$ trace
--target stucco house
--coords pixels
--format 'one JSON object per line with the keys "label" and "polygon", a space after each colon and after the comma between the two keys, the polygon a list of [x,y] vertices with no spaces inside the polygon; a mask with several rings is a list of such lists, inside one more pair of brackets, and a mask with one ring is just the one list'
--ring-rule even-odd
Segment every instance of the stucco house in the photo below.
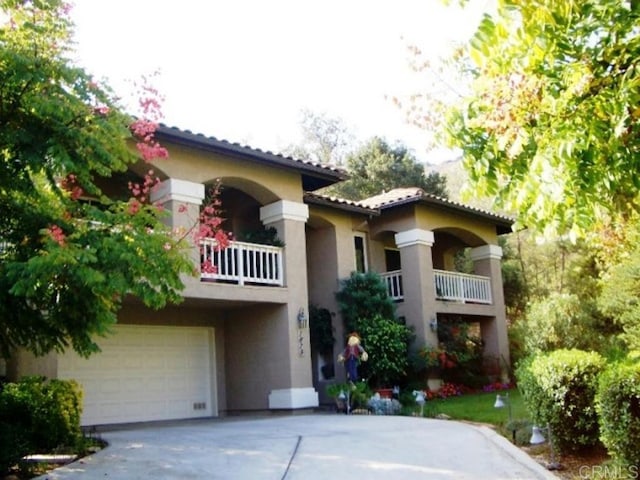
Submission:
{"label": "stucco house", "polygon": [[[335,296],[340,281],[355,270],[372,270],[384,276],[399,313],[415,329],[416,343],[437,344],[434,321],[455,314],[476,323],[485,342],[485,355],[509,362],[498,236],[511,231],[511,219],[427,194],[418,189],[396,189],[358,203],[315,194],[318,189],[346,179],[344,171],[305,160],[299,160],[173,128],[161,126],[156,136],[169,151],[171,158],[153,165],[163,180],[153,197],[172,213],[173,226],[190,223],[196,218],[207,187],[219,179],[224,187],[221,198],[228,228],[237,238],[226,250],[217,252],[212,241],[203,243],[203,252],[194,245],[194,262],[204,261],[216,266],[215,274],[204,268],[199,278],[185,278],[184,303],[154,312],[133,301],[124,306],[113,335],[99,341],[102,352],[84,360],[72,352],[36,357],[20,351],[7,363],[7,375],[14,379],[27,374],[43,374],[50,378],[74,378],[81,382],[85,392],[82,425],[93,425],[217,416],[233,412],[267,410],[290,410],[316,407],[322,399],[326,383],[344,379],[344,373],[337,367],[334,378],[325,378],[321,366],[329,360],[310,350],[308,318],[310,303],[337,313],[333,320],[337,339],[345,338]],[[476,275],[453,272],[453,253],[470,247]],[[242,233],[272,227],[281,243],[265,245],[242,240]],[[343,348],[341,340],[337,341],[333,358]]]}

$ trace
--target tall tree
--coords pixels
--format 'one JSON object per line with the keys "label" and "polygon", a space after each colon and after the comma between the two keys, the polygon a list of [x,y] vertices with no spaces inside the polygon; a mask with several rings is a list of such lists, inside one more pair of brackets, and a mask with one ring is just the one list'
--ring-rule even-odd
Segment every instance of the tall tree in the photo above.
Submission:
{"label": "tall tree", "polygon": [[358,150],[348,156],[346,166],[351,178],[346,181],[332,187],[328,190],[330,194],[353,200],[359,200],[399,187],[419,187],[430,193],[443,197],[447,196],[445,177],[434,171],[426,176],[424,166],[402,145],[391,146],[384,140],[375,136]]}
{"label": "tall tree", "polygon": [[497,195],[500,208],[519,213],[519,222],[537,230],[553,234],[583,235],[604,216],[624,215],[639,208],[640,174],[640,36],[640,2],[616,0],[498,0],[497,15],[484,17],[470,44],[470,54],[475,64],[472,94],[452,112],[448,124],[451,145],[464,149],[464,161],[476,189],[483,194]]}
{"label": "tall tree", "polygon": [[[148,307],[160,308],[168,302],[180,302],[183,285],[179,275],[194,273],[194,267],[188,255],[188,243],[164,227],[162,210],[149,202],[149,193],[158,181],[146,162],[168,154],[154,139],[155,123],[145,116],[134,120],[121,111],[111,91],[99,85],[83,70],[70,62],[72,26],[68,18],[69,6],[60,0],[0,0],[0,10],[3,14],[0,30],[0,354],[7,358],[16,347],[24,347],[38,354],[73,347],[78,353],[86,355],[97,349],[94,337],[108,332],[125,297],[139,297]],[[213,204],[202,224],[213,235],[220,229]],[[123,182],[118,194],[107,197],[100,186],[113,187],[118,178]],[[140,99],[145,111],[156,111],[157,99],[152,96]],[[133,164],[142,165],[148,173],[133,177],[125,172]]]}
{"label": "tall tree", "polygon": [[326,164],[343,165],[345,156],[348,150],[354,144],[354,137],[345,124],[340,118],[331,117],[324,113],[319,113],[306,109],[302,109],[301,116],[302,143],[298,145],[292,145],[285,149],[285,153],[301,158],[305,158]]}

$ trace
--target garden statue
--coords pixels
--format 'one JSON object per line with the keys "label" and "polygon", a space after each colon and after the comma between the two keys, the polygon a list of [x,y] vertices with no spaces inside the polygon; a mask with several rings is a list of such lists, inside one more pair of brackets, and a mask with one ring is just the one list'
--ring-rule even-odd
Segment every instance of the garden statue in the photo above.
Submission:
{"label": "garden statue", "polygon": [[361,341],[359,335],[354,332],[349,334],[346,348],[338,357],[338,362],[343,363],[344,361],[347,372],[347,380],[353,382],[357,382],[358,378],[357,368],[360,360],[363,361],[368,361],[368,354],[361,345]]}

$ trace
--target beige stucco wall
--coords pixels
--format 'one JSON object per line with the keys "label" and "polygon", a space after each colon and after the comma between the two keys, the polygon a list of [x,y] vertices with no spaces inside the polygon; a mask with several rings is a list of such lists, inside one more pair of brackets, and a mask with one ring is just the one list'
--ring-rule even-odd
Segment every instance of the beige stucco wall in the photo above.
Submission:
{"label": "beige stucco wall", "polygon": [[[317,206],[311,206],[309,224],[307,230],[308,252],[308,274],[309,296],[310,302],[335,314],[333,318],[334,335],[336,339],[334,347],[334,361],[338,354],[344,348],[345,336],[342,319],[335,295],[340,288],[340,281],[348,277],[355,270],[356,264],[354,245],[354,235],[366,233],[366,219],[363,215]],[[343,381],[345,377],[344,368],[339,364],[335,363],[336,381]],[[323,400],[324,385],[320,385],[319,392]],[[367,254],[370,259],[371,255],[370,247]]]}
{"label": "beige stucco wall", "polygon": [[[335,300],[335,294],[339,288],[339,281],[349,276],[355,269],[356,264],[354,246],[354,234],[363,232],[363,218],[337,210],[311,206],[309,225],[307,232],[309,256],[308,260],[309,282],[309,296],[311,301],[332,311],[337,311],[337,304]],[[334,309],[329,308],[334,305]]]}
{"label": "beige stucco wall", "polygon": [[400,232],[411,230],[416,228],[436,232],[440,230],[459,236],[470,246],[478,246],[484,244],[497,244],[497,237],[495,227],[490,223],[454,210],[445,209],[419,204],[412,204],[404,207],[385,210],[381,216],[373,219],[370,223],[370,231],[373,239],[387,231]]}
{"label": "beige stucco wall", "polygon": [[227,405],[230,410],[266,410],[268,406],[268,395],[273,388],[287,388],[289,384],[291,364],[286,340],[289,334],[286,305],[280,306],[257,306],[232,310],[229,313],[225,331],[226,346],[225,351],[227,394]]}
{"label": "beige stucco wall", "polygon": [[387,271],[385,255],[385,249],[397,249],[394,238],[394,232],[381,232],[373,239],[369,239],[369,249],[370,253],[369,262],[369,269],[375,272],[382,273]]}
{"label": "beige stucco wall", "polygon": [[169,159],[156,161],[153,166],[164,173],[167,177],[181,179],[204,184],[208,184],[218,179],[222,180],[223,187],[226,183],[244,191],[252,196],[260,203],[264,205],[282,199],[301,202],[302,198],[301,178],[300,173],[290,171],[280,168],[271,168],[259,163],[240,160],[185,147],[166,143],[170,155]]}

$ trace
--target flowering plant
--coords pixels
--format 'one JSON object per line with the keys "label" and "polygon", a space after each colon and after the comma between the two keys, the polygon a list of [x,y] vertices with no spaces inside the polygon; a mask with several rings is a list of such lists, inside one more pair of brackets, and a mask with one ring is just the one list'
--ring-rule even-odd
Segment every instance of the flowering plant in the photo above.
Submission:
{"label": "flowering plant", "polygon": [[513,386],[511,383],[507,382],[494,382],[483,386],[482,390],[484,391],[482,392],[491,392],[511,389]]}
{"label": "flowering plant", "polygon": [[428,368],[453,368],[457,366],[457,360],[455,355],[447,352],[444,346],[440,345],[436,347],[427,346],[421,349],[419,353],[420,357],[424,359],[424,365]]}

